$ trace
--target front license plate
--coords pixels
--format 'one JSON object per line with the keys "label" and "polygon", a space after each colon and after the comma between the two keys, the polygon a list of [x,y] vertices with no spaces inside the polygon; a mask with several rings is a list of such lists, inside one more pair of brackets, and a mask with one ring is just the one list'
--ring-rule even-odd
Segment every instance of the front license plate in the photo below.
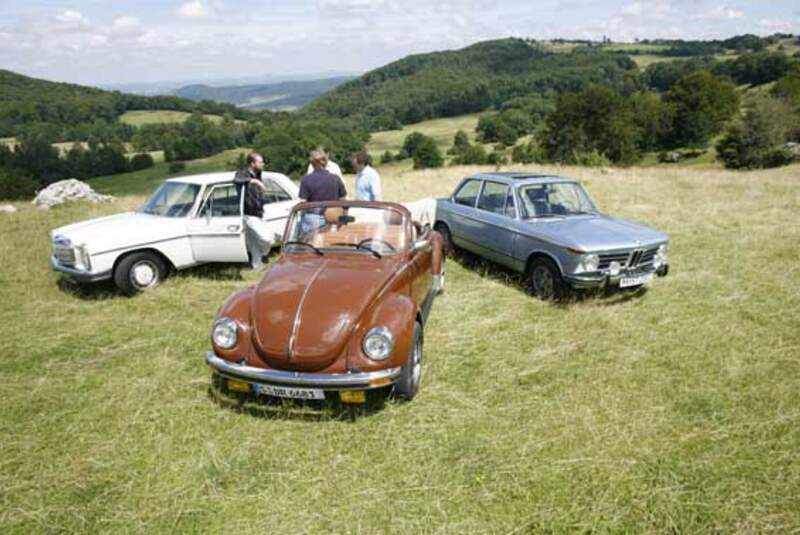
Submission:
{"label": "front license plate", "polygon": [[653,273],[641,274],[643,275],[622,277],[619,283],[619,287],[622,288],[641,285],[649,283],[653,278]]}
{"label": "front license plate", "polygon": [[313,389],[275,386],[269,385],[258,385],[257,389],[260,394],[285,398],[302,399],[313,399],[317,400],[326,399],[323,391],[319,389]]}

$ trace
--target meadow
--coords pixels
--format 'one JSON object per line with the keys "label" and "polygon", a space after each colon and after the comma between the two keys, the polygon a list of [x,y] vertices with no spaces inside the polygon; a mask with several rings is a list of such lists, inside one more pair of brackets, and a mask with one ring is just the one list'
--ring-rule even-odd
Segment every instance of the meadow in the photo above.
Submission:
{"label": "meadow", "polygon": [[[121,122],[139,127],[144,125],[178,123],[184,122],[191,114],[187,112],[170,110],[136,110],[123,113],[119,118]],[[205,118],[215,123],[220,123],[223,119],[220,115],[204,114]]]}
{"label": "meadow", "polygon": [[[63,281],[49,269],[47,231],[61,224],[138,207],[147,188],[101,181],[96,186],[124,195],[109,205],[77,204],[43,212],[19,202],[17,214],[1,214],[0,329],[4,350],[0,365],[0,532],[476,533],[601,532],[792,532],[800,526],[800,289],[798,165],[777,170],[743,173],[682,167],[618,169],[541,168],[581,179],[603,210],[656,226],[671,234],[671,274],[640,293],[594,297],[554,306],[531,298],[514,275],[464,255],[448,261],[448,289],[435,303],[426,330],[422,388],[417,398],[407,405],[393,402],[350,423],[335,412],[248,405],[241,408],[209,394],[209,373],[202,361],[214,312],[232,291],[256,283],[260,275],[236,266],[198,268],[173,277],[155,291],[135,298],[120,297],[107,286],[80,288]],[[388,198],[400,201],[448,194],[458,179],[480,167],[414,171],[397,163],[381,169]]]}
{"label": "meadow", "polygon": [[482,114],[467,114],[467,115],[429,120],[405,126],[401,129],[384,131],[373,133],[366,148],[374,157],[378,158],[386,151],[399,152],[406,137],[413,132],[418,132],[433,138],[443,153],[452,146],[455,133],[459,130],[464,130],[468,135],[470,142],[475,142],[475,129]]}

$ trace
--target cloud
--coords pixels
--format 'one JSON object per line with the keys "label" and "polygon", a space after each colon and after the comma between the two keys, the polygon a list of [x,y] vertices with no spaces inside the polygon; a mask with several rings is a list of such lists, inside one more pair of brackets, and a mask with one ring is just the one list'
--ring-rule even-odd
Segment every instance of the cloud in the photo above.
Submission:
{"label": "cloud", "polygon": [[210,8],[198,0],[184,3],[179,7],[178,14],[181,18],[188,19],[206,19],[210,17],[211,13]]}
{"label": "cloud", "polygon": [[56,20],[63,23],[88,23],[88,21],[80,12],[72,10],[67,10],[60,14],[56,16]]}
{"label": "cloud", "polygon": [[634,2],[634,3],[623,6],[620,11],[624,15],[640,15],[642,12],[642,5],[638,2]]}
{"label": "cloud", "polygon": [[719,6],[692,17],[696,20],[729,20],[740,19],[744,17],[744,11],[734,9],[724,6]]}
{"label": "cloud", "polygon": [[763,18],[758,21],[758,25],[761,27],[771,31],[783,32],[787,32],[791,30],[793,26],[792,22],[784,19],[772,18]]}
{"label": "cloud", "polygon": [[140,23],[138,18],[133,16],[122,16],[113,20],[110,31],[113,34],[121,36],[128,36],[139,35],[143,32],[140,27]]}

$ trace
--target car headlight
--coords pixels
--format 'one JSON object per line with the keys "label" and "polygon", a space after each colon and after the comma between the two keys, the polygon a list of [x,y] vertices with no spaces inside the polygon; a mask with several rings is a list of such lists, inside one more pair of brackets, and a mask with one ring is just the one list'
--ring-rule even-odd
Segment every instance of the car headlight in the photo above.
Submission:
{"label": "car headlight", "polygon": [[389,357],[393,348],[393,338],[389,330],[385,327],[376,327],[368,331],[363,340],[362,345],[363,352],[371,359],[376,360],[384,360]]}
{"label": "car headlight", "polygon": [[658,249],[653,259],[653,267],[657,269],[663,265],[667,263],[667,244],[661,244]]}
{"label": "car headlight", "polygon": [[212,331],[212,340],[215,345],[223,349],[231,349],[237,344],[238,338],[238,331],[236,322],[229,318],[223,317],[216,320],[214,323]]}
{"label": "car headlight", "polygon": [[76,263],[83,267],[87,270],[91,270],[90,256],[87,249],[86,245],[81,245],[74,248],[75,253]]}
{"label": "car headlight", "polygon": [[596,254],[586,254],[581,257],[575,271],[578,273],[590,272],[597,271],[599,264],[599,256]]}

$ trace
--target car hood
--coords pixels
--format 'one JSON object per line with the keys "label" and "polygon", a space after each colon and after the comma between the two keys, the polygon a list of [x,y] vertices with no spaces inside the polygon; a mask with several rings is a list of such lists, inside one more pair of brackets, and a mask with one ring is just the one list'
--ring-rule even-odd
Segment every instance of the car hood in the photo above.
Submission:
{"label": "car hood", "polygon": [[184,218],[172,218],[134,212],[128,212],[105,217],[88,220],[57,228],[51,231],[51,236],[64,236],[74,244],[86,244],[91,254],[98,254],[110,249],[119,249],[145,243],[182,236],[186,234],[186,227]]}
{"label": "car hood", "polygon": [[526,222],[526,226],[532,234],[560,245],[585,251],[597,251],[610,250],[662,243],[668,240],[668,236],[664,233],[647,226],[622,219],[604,215],[588,215],[567,217],[562,219],[531,221]]}
{"label": "car hood", "polygon": [[393,275],[398,261],[395,257],[374,258],[370,255],[330,253],[320,257],[310,253],[284,255],[266,273],[254,292],[251,304],[251,313],[254,345],[260,356],[268,365],[281,369],[301,371],[317,371],[328,367],[341,355],[354,328],[364,312]]}

